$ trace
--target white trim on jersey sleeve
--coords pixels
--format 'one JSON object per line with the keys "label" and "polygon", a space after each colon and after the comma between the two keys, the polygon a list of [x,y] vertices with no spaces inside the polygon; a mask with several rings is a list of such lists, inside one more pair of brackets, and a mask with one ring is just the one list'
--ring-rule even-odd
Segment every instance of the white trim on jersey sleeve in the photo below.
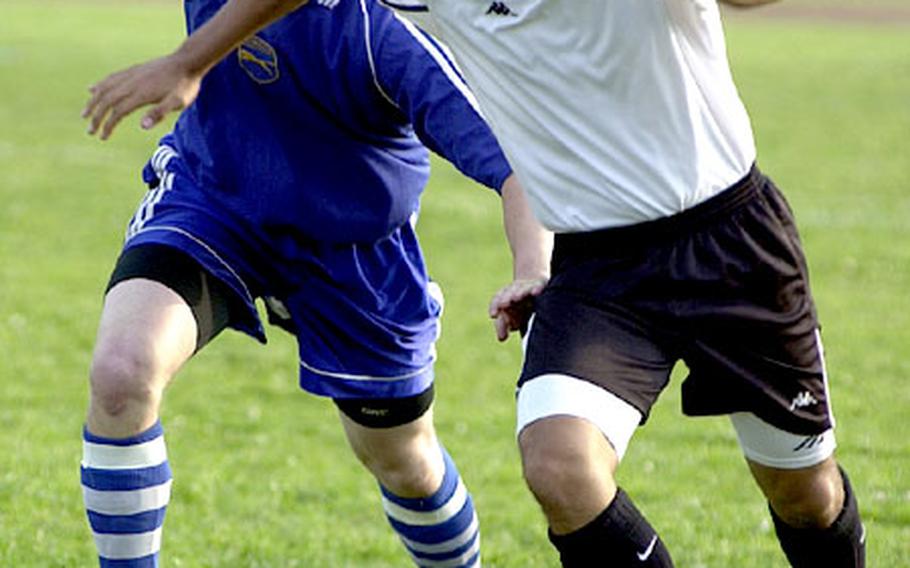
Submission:
{"label": "white trim on jersey sleeve", "polygon": [[389,102],[393,107],[399,108],[398,104],[388,95],[381,85],[378,76],[372,50],[372,30],[369,11],[364,0],[359,1],[360,6],[363,17],[364,33],[365,51],[375,87],[385,100]]}
{"label": "white trim on jersey sleeve", "polygon": [[395,15],[405,28],[426,51],[443,71],[449,80],[479,115],[483,116],[475,96],[463,79],[461,71],[455,67],[454,60],[451,52],[444,45],[431,41],[415,24],[395,13]]}

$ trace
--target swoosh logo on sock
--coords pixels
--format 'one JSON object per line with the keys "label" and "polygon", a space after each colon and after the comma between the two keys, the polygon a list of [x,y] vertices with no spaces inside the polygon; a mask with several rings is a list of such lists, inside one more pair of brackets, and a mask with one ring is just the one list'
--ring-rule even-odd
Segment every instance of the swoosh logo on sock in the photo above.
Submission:
{"label": "swoosh logo on sock", "polygon": [[636,553],[639,561],[643,562],[647,560],[650,556],[655,548],[657,541],[657,535],[654,535],[646,549],[642,552]]}

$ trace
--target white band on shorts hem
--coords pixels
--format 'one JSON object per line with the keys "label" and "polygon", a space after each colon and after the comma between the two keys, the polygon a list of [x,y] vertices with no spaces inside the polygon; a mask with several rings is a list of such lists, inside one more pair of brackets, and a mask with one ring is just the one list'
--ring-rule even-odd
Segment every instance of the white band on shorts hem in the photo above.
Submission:
{"label": "white band on shorts hem", "polygon": [[769,467],[784,469],[801,469],[817,465],[832,455],[836,447],[836,441],[833,429],[829,429],[818,435],[804,435],[787,432],[776,427],[747,412],[738,412],[730,415],[730,419],[735,429],[744,455],[750,460]]}
{"label": "white band on shorts hem", "polygon": [[581,418],[590,422],[601,431],[614,448],[618,458],[622,459],[630,440],[641,420],[641,413],[633,406],[604,389],[589,382],[566,375],[554,374],[546,374],[534,378],[524,383],[518,391],[516,436],[532,422],[551,416],[566,415]]}

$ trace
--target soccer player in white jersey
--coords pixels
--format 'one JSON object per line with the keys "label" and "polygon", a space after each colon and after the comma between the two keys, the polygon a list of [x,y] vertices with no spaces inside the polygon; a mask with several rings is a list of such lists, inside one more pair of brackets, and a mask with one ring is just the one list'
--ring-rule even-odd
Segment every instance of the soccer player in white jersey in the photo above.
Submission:
{"label": "soccer player in white jersey", "polygon": [[[691,373],[683,384],[683,410],[690,415],[729,415],[754,479],[767,499],[780,545],[793,567],[863,567],[865,534],[850,481],[834,459],[834,424],[817,318],[808,283],[806,264],[790,208],[773,183],[759,171],[750,123],[729,71],[718,0],[384,0],[388,5],[424,23],[452,49],[529,196],[535,215],[556,234],[550,281],[536,302],[526,341],[526,358],[519,382],[517,431],[526,481],[547,517],[551,539],[565,567],[672,566],[671,556],[654,530],[615,481],[614,474],[637,426],[646,420],[675,363],[684,360]],[[208,30],[201,30],[172,55],[99,84],[88,107],[94,128],[110,129],[126,113],[146,104],[154,105],[143,120],[147,127],[192,98],[192,88],[207,67],[245,35],[298,1],[232,0]],[[522,312],[509,295],[519,281],[490,303],[500,339],[524,324]],[[724,0],[741,7],[762,4],[769,0]],[[166,84],[156,65],[177,74]]]}

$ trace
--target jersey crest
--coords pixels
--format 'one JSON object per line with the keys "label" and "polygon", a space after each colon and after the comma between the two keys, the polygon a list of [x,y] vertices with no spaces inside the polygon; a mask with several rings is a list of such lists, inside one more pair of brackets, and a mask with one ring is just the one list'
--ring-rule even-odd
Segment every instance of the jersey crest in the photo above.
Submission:
{"label": "jersey crest", "polygon": [[237,50],[238,62],[241,67],[253,81],[262,84],[274,83],[280,76],[277,53],[273,47],[265,40],[257,36],[253,36],[245,40]]}

